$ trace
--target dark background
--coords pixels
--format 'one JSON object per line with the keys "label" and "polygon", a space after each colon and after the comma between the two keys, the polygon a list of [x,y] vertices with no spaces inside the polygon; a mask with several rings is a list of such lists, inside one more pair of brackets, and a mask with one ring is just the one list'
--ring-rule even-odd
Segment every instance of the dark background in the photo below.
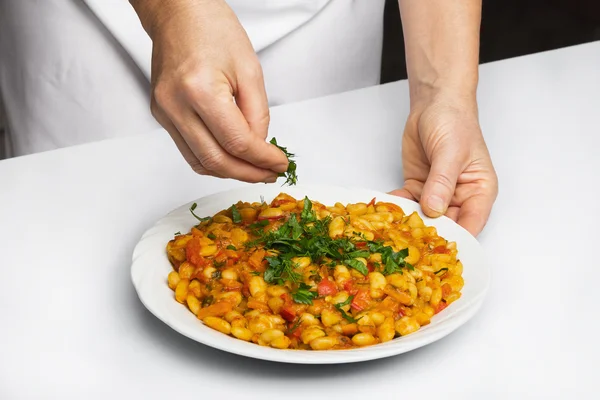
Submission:
{"label": "dark background", "polygon": [[[484,63],[568,46],[600,40],[600,0],[483,0],[481,31],[480,62]],[[406,67],[402,31],[397,0],[387,0],[384,18],[384,38],[382,62],[382,83],[394,81],[406,78]]]}

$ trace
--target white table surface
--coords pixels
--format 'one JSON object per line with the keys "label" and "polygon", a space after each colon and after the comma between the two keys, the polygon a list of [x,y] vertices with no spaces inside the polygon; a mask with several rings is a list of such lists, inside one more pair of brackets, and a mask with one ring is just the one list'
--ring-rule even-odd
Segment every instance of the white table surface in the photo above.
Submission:
{"label": "white table surface", "polygon": [[[331,366],[297,366],[258,361],[207,348],[176,333],[146,311],[136,296],[129,278],[130,256],[139,236],[158,218],[183,202],[241,184],[197,176],[190,171],[164,132],[79,146],[0,162],[0,317],[0,399],[214,399],[317,398],[364,399],[387,392],[387,398],[473,399],[478,398],[595,398],[598,364],[600,356],[597,285],[600,280],[598,253],[600,146],[600,42],[481,66],[480,113],[482,124],[500,179],[500,194],[490,222],[480,238],[493,267],[492,287],[480,312],[469,323],[441,341],[400,356],[367,363]],[[298,154],[300,180],[303,184],[332,182],[387,191],[401,186],[400,136],[407,111],[407,83],[401,82],[272,109],[272,134]]]}

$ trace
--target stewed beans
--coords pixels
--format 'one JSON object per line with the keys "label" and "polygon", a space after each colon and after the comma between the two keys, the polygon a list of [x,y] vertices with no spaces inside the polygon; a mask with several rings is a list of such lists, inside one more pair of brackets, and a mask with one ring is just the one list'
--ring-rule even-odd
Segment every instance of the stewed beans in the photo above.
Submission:
{"label": "stewed beans", "polygon": [[407,216],[397,204],[375,201],[344,205],[339,202],[329,207],[308,199],[298,200],[282,192],[269,204],[262,202],[251,203],[239,202],[211,217],[204,218],[186,234],[178,234],[167,245],[167,255],[174,269],[167,277],[168,285],[175,293],[175,299],[189,308],[206,326],[241,340],[279,349],[331,350],[369,346],[409,334],[430,323],[432,317],[460,298],[463,285],[462,264],[457,258],[456,244],[440,237],[434,227],[427,227],[416,212]]}

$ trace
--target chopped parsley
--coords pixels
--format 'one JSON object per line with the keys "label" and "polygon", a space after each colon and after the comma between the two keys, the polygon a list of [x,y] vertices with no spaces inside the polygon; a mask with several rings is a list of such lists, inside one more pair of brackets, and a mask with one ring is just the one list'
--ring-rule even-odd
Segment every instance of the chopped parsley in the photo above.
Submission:
{"label": "chopped parsley", "polygon": [[442,268],[437,271],[433,273],[436,275],[441,272],[444,272],[448,271],[448,268]]}
{"label": "chopped parsley", "polygon": [[301,324],[302,322],[301,318],[298,318],[296,321],[288,331],[288,334],[292,334]]}
{"label": "chopped parsley", "polygon": [[300,283],[299,287],[296,291],[292,293],[292,297],[295,302],[308,305],[312,305],[313,301],[311,301],[319,295],[315,292],[310,290],[312,288],[304,283]]}
{"label": "chopped parsley", "polygon": [[409,255],[408,247],[397,252],[394,251],[392,247],[384,245],[378,242],[372,242],[368,243],[369,249],[372,253],[381,253],[382,262],[385,266],[383,274],[387,275],[395,273],[399,273],[402,274],[402,268],[406,268],[414,270],[413,266],[405,261],[405,258]]}
{"label": "chopped parsley", "polygon": [[335,304],[334,305],[334,306],[341,314],[344,319],[351,323],[355,323],[359,321],[358,320],[353,318],[352,316],[346,313],[343,309],[344,306],[351,304],[352,300],[353,300],[354,296],[349,296],[347,300],[343,302]]}
{"label": "chopped parsley", "polygon": [[267,269],[264,273],[264,280],[268,283],[277,283],[281,285],[286,280],[297,283],[301,280],[301,275],[295,271],[296,265],[292,262],[291,258],[281,258],[273,256],[265,258],[269,265]]}
{"label": "chopped parsley", "polygon": [[360,272],[361,274],[366,275],[368,274],[368,270],[366,266],[360,261],[355,259],[349,259],[344,261],[345,264],[350,267]]}
{"label": "chopped parsley", "polygon": [[297,175],[296,171],[297,165],[293,159],[295,156],[295,154],[288,152],[287,148],[282,146],[278,145],[276,138],[273,137],[270,142],[272,144],[279,148],[285,155],[288,159],[288,167],[286,172],[279,174],[279,177],[285,177],[286,179],[284,185],[292,186],[297,184]]}
{"label": "chopped parsley", "polygon": [[318,219],[311,201],[305,196],[303,209],[300,215],[294,213],[283,223],[275,229],[266,231],[262,229],[268,224],[261,221],[251,225],[252,233],[256,238],[246,243],[246,248],[250,248],[262,246],[266,251],[273,250],[276,254],[266,257],[268,265],[263,278],[269,283],[281,283],[288,281],[298,284],[301,278],[292,259],[296,257],[310,257],[312,263],[319,265],[327,265],[332,268],[339,264],[345,265],[360,272],[366,276],[369,271],[367,266],[357,258],[367,258],[373,253],[381,253],[383,273],[387,275],[397,272],[402,273],[403,268],[414,268],[403,260],[408,256],[407,248],[396,253],[391,246],[384,246],[382,242],[363,240],[358,248],[355,239],[346,237],[334,238],[329,237],[328,230],[331,218]]}
{"label": "chopped parsley", "polygon": [[211,232],[211,233],[208,234],[207,237],[212,240],[215,240],[216,239],[216,235],[215,234]]}
{"label": "chopped parsley", "polygon": [[198,221],[203,222],[210,220],[213,217],[200,217],[194,213],[194,211],[197,207],[197,203],[193,203],[189,210],[190,210],[191,213]]}
{"label": "chopped parsley", "polygon": [[235,224],[239,224],[242,222],[242,218],[240,213],[235,204],[231,206],[232,215],[232,219]]}
{"label": "chopped parsley", "polygon": [[202,302],[202,307],[205,307],[212,304],[214,301],[214,297],[212,295],[208,295]]}
{"label": "chopped parsley", "polygon": [[230,250],[237,251],[237,249],[233,244],[232,246],[231,244],[227,246],[226,249]]}

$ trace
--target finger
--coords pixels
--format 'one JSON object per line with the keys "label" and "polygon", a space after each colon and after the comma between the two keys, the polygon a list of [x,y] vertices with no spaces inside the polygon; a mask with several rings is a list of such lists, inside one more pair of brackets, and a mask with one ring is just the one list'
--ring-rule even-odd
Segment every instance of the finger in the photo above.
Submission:
{"label": "finger", "polygon": [[233,97],[229,90],[229,86],[222,83],[211,83],[212,88],[206,88],[189,97],[190,102],[209,130],[220,145],[224,149],[232,156],[245,161],[260,168],[269,169],[276,172],[286,172],[288,165],[288,161],[285,155],[276,147],[268,143],[262,138],[257,135],[253,134],[244,116],[234,101]]}
{"label": "finger", "polygon": [[450,206],[445,214],[445,216],[451,219],[456,222],[457,222],[460,211],[460,207],[452,206]]}
{"label": "finger", "polygon": [[247,122],[251,131],[256,135],[264,140],[267,138],[270,119],[268,100],[265,88],[263,73],[258,61],[248,72],[240,76],[238,80],[236,95],[236,103]]}
{"label": "finger", "polygon": [[416,201],[415,197],[406,189],[404,188],[400,189],[397,189],[390,192],[389,193],[389,194],[401,197],[414,201]]}
{"label": "finger", "polygon": [[434,158],[432,156],[432,163],[427,180],[423,188],[423,192],[420,201],[421,206],[425,214],[430,217],[438,217],[445,214],[454,194],[458,178],[464,169],[463,163],[459,162],[454,151],[448,149],[445,151],[438,151]]}
{"label": "finger", "polygon": [[495,198],[492,194],[483,194],[471,197],[464,202],[461,207],[457,222],[474,236],[477,236],[483,229],[490,215]]}
{"label": "finger", "polygon": [[159,124],[168,132],[179,151],[182,155],[185,161],[189,164],[193,171],[201,175],[208,175],[218,177],[223,177],[215,173],[204,168],[198,159],[189,147],[173,123],[161,112],[157,112],[153,111],[153,115]]}
{"label": "finger", "polygon": [[423,188],[423,183],[413,179],[406,180],[402,189],[398,189],[389,193],[391,194],[407,198],[414,201],[418,202],[421,196]]}
{"label": "finger", "polygon": [[203,168],[211,172],[220,176],[253,183],[260,182],[275,182],[277,178],[277,174],[272,171],[259,168],[235,157],[229,154],[221,148],[219,144],[193,109],[182,107],[176,117],[174,113],[168,114],[187,145],[199,161]]}

